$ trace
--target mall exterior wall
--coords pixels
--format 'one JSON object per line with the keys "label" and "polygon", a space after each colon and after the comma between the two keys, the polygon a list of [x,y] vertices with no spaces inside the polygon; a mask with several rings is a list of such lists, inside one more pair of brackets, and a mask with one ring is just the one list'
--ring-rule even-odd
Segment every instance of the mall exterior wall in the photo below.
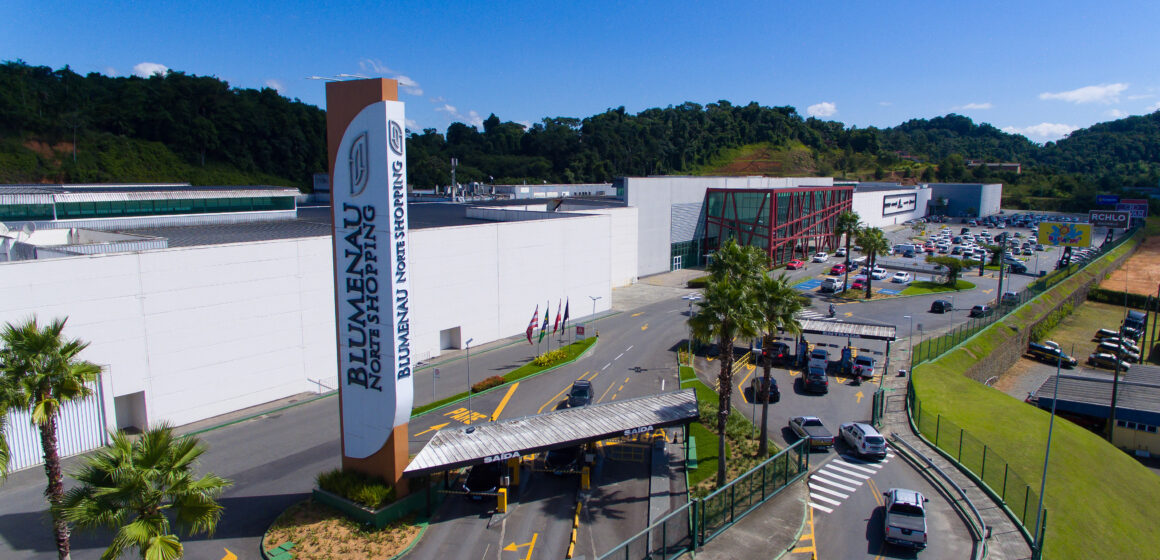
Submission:
{"label": "mall exterior wall", "polygon": [[[41,321],[68,316],[66,335],[91,342],[81,357],[104,366],[107,400],[143,392],[146,421],[151,424],[164,420],[181,425],[316,389],[318,379],[328,388],[336,387],[336,350],[331,238],[321,237],[31,261],[0,263],[0,322],[18,322],[36,314]],[[441,331],[459,327],[455,347],[474,337],[473,347],[523,332],[538,303],[543,319],[547,302],[553,315],[561,299],[569,300],[574,323],[592,313],[590,296],[599,296],[597,312],[610,309],[612,270],[632,254],[608,256],[616,230],[634,229],[633,212],[612,212],[546,220],[491,223],[411,231],[413,356],[425,360],[441,353]],[[129,417],[129,413],[106,406],[107,418]]]}
{"label": "mall exterior wall", "polygon": [[[860,190],[856,187],[853,196],[853,211],[859,215],[864,223],[871,227],[884,227],[902,224],[909,220],[924,217],[927,213],[927,204],[931,197],[931,189],[911,186],[888,190]],[[898,202],[911,199],[915,200],[913,205],[908,205],[910,209],[904,211],[897,207]]]}
{"label": "mall exterior wall", "polygon": [[999,213],[1002,193],[1002,184],[958,183],[933,183],[929,185],[932,193],[932,200],[936,200],[940,197],[946,198],[948,203],[948,216],[962,216],[968,214],[974,208],[974,216],[986,216]]}
{"label": "mall exterior wall", "polygon": [[628,178],[618,179],[613,185],[623,186],[625,200],[628,206],[638,208],[638,275],[645,276],[666,272],[671,269],[672,226],[673,206],[694,205],[697,211],[685,213],[695,219],[703,213],[702,206],[708,188],[746,188],[763,189],[805,186],[833,186],[833,179],[829,177],[784,178],[764,177],[709,177],[663,176],[662,177]]}

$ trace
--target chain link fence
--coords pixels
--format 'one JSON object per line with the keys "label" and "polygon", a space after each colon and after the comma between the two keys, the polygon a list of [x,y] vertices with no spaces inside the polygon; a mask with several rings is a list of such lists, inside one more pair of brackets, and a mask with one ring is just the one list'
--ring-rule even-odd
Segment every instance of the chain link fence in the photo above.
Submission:
{"label": "chain link fence", "polygon": [[808,447],[800,440],[702,499],[694,499],[655,522],[643,531],[600,556],[599,559],[650,560],[671,560],[696,549],[724,531],[790,484],[805,476],[808,469]]}
{"label": "chain link fence", "polygon": [[924,413],[921,402],[916,396],[912,387],[908,385],[908,401],[913,421],[924,437],[974,475],[1010,510],[1028,532],[1032,533],[1036,520],[1035,511],[1038,506],[1039,495],[1028,482],[1009,468],[1008,463],[997,453],[976,437],[942,416],[931,413]]}
{"label": "chain link fence", "polygon": [[999,304],[984,316],[969,318],[967,322],[952,329],[942,335],[925,338],[912,348],[910,364],[911,370],[923,362],[934,360],[992,324],[1004,318],[1007,314],[1065,280],[1132,238],[1137,230],[1133,228],[1111,243],[1104,244],[1090,257],[1080,262],[1075,262],[1036,280],[1018,292],[1007,291],[998,295]]}

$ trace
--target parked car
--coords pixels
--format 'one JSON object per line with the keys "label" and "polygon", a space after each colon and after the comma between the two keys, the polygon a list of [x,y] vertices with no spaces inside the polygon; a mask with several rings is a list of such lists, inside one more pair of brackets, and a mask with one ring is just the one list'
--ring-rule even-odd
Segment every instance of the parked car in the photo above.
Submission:
{"label": "parked car", "polygon": [[843,291],[843,281],[841,278],[832,276],[824,279],[821,284],[819,290],[824,293],[839,293]]}
{"label": "parked car", "polygon": [[849,289],[860,290],[864,290],[866,287],[866,281],[864,277],[854,280],[851,285]]}
{"label": "parked car", "polygon": [[1073,368],[1077,366],[1078,362],[1075,358],[1071,357],[1066,354],[1057,346],[1053,346],[1031,342],[1029,343],[1027,353],[1036,359],[1050,365],[1056,365],[1057,363],[1066,368]]}
{"label": "parked car", "polygon": [[1140,359],[1140,353],[1131,351],[1128,347],[1106,340],[1099,342],[1095,351],[1114,355],[1118,354],[1121,358],[1125,358],[1130,362],[1138,362]]}
{"label": "parked car", "polygon": [[976,305],[971,308],[968,316],[973,318],[990,316],[995,311],[992,307],[985,305]]}
{"label": "parked car", "polygon": [[768,386],[766,386],[764,375],[753,379],[750,389],[755,402],[766,402],[775,403],[780,401],[780,392],[775,378],[770,377]]}
{"label": "parked car", "polygon": [[[1088,360],[1087,360],[1090,365],[1109,369],[1116,369],[1117,358],[1112,354],[1096,352],[1089,355]],[[1130,367],[1129,363],[1121,360],[1119,363],[1119,369],[1126,372]]]}
{"label": "parked car", "polygon": [[1094,338],[1098,340],[1106,338],[1111,338],[1116,337],[1117,339],[1120,335],[1119,331],[1114,329],[1101,328],[1095,334]]}
{"label": "parked car", "polygon": [[803,261],[796,259],[789,261],[786,265],[787,270],[797,270],[805,268],[805,264]]}
{"label": "parked car", "polygon": [[826,252],[818,252],[813,255],[812,260],[813,262],[822,263],[828,261],[829,256]]}
{"label": "parked car", "polygon": [[477,464],[471,467],[465,481],[462,485],[462,490],[471,500],[482,500],[484,496],[497,491],[502,473],[503,462],[497,461],[496,462]]}
{"label": "parked car", "polygon": [[1005,305],[1015,305],[1019,303],[1019,294],[1013,291],[1007,291],[1002,294],[1001,299],[1001,303]]}
{"label": "parked car", "polygon": [[889,274],[886,269],[876,267],[872,270],[870,275],[872,279],[877,280],[881,280],[886,278]]}
{"label": "parked car", "polygon": [[579,407],[591,404],[593,397],[593,390],[591,381],[585,380],[576,380],[573,384],[569,393],[568,400],[568,407]]}
{"label": "parked car", "polygon": [[1119,345],[1127,350],[1136,354],[1141,354],[1141,348],[1135,344],[1134,341],[1126,337],[1111,336],[1113,337],[1106,337],[1099,340],[1100,343],[1109,343]]}
{"label": "parked car", "polygon": [[908,272],[904,272],[900,271],[900,272],[895,273],[891,279],[891,282],[896,283],[907,283],[911,282],[912,278],[911,274]]}
{"label": "parked car", "polygon": [[875,375],[876,361],[873,357],[863,355],[859,355],[853,359],[853,374],[865,378],[871,378]]}
{"label": "parked car", "polygon": [[810,366],[803,379],[803,388],[807,391],[817,393],[828,393],[828,379],[825,368]]}
{"label": "parked car", "polygon": [[762,355],[772,360],[772,365],[783,365],[789,362],[790,358],[790,348],[788,344],[781,342],[775,342],[770,344],[768,348],[763,348]]}
{"label": "parked car", "polygon": [[827,367],[829,358],[829,353],[826,349],[816,348],[810,352],[809,356],[808,367],[811,368],[820,368],[824,371]]}
{"label": "parked car", "polygon": [[840,248],[836,250],[835,255],[837,257],[844,257],[848,254],[847,253],[845,248]]}
{"label": "parked car", "polygon": [[953,305],[951,301],[945,300],[936,300],[931,303],[930,312],[935,313],[945,313],[953,311]]}
{"label": "parked car", "polygon": [[884,539],[887,543],[917,549],[924,549],[928,545],[925,505],[929,500],[917,491],[897,488],[892,488],[883,494],[885,498],[884,509]]}
{"label": "parked car", "polygon": [[887,454],[886,440],[873,426],[863,423],[846,423],[839,426],[839,437],[860,457],[869,457],[883,460]]}
{"label": "parked car", "polygon": [[832,447],[834,443],[833,435],[826,429],[820,419],[814,416],[798,416],[790,419],[788,423],[791,430],[800,438],[808,440],[811,449],[816,448],[826,449]]}
{"label": "parked car", "polygon": [[846,273],[847,268],[845,264],[836,264],[830,269],[830,274],[834,275],[838,275]]}

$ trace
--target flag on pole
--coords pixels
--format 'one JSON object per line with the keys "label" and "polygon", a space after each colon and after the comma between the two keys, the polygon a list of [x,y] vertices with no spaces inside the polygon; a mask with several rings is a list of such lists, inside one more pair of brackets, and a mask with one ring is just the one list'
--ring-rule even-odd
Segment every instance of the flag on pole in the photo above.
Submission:
{"label": "flag on pole", "polygon": [[537,305],[533,317],[526,330],[526,336],[529,344],[532,344],[532,335],[534,330],[538,323],[538,303]]}
{"label": "flag on pole", "polygon": [[550,312],[550,300],[546,305],[546,310],[544,320],[540,330],[538,342],[542,342],[548,327]]}
{"label": "flag on pole", "polygon": [[558,332],[561,320],[561,310],[562,306],[558,304],[557,313],[553,327],[552,333],[555,334]]}
{"label": "flag on pole", "polygon": [[569,303],[570,302],[566,301],[564,311],[562,322],[562,329],[566,330],[566,325],[569,318]]}

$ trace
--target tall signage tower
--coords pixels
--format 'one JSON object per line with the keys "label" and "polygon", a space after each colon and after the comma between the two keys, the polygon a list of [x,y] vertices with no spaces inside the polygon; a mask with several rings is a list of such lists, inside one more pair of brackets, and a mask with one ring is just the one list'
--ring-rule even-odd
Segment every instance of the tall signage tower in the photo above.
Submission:
{"label": "tall signage tower", "polygon": [[328,156],[331,179],[337,342],[343,468],[377,476],[395,484],[398,497],[407,494],[401,475],[408,462],[408,424],[413,402],[413,365],[410,354],[410,318],[404,104],[398,101],[396,80],[369,79],[326,83]]}

